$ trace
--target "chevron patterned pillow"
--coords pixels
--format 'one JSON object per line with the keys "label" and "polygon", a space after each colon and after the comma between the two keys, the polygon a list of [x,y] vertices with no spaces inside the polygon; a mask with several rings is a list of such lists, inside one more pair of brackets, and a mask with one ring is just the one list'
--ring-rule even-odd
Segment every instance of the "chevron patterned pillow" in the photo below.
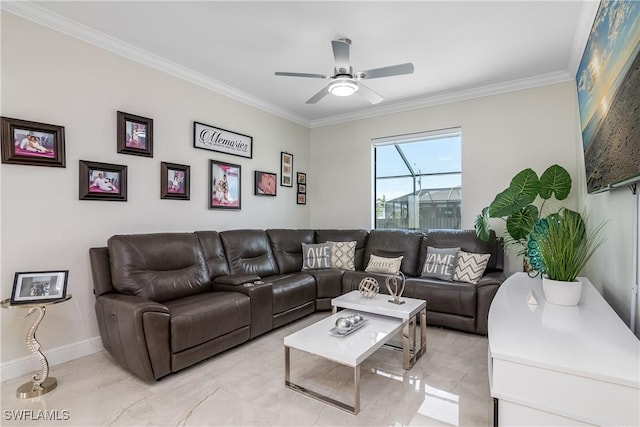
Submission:
{"label": "chevron patterned pillow", "polygon": [[480,280],[488,263],[491,254],[484,254],[470,253],[462,251],[459,251],[457,257],[457,261],[453,279],[454,281],[465,282],[475,284]]}

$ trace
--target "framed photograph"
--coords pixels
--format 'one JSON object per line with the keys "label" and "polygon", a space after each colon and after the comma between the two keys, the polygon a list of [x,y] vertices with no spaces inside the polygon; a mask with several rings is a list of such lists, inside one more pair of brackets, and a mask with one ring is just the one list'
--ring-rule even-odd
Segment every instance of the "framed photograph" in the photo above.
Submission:
{"label": "framed photograph", "polygon": [[190,200],[190,166],[165,162],[161,162],[161,199]]}
{"label": "framed photograph", "polygon": [[306,205],[306,194],[302,193],[298,193],[297,196],[297,204],[302,205]]}
{"label": "framed photograph", "polygon": [[60,126],[4,117],[0,118],[1,125],[1,147],[2,163],[39,166],[66,167],[64,126]]}
{"label": "framed photograph", "polygon": [[277,182],[277,174],[268,172],[259,171],[255,171],[254,184],[254,195],[276,196]]}
{"label": "framed photograph", "polygon": [[298,172],[297,175],[297,183],[300,184],[306,184],[306,173],[300,172]]}
{"label": "framed photograph", "polygon": [[292,178],[293,176],[293,155],[285,152],[281,152],[281,181],[280,185],[286,187],[293,187],[293,182]]}
{"label": "framed photograph", "polygon": [[241,166],[214,160],[209,160],[209,209],[233,209],[237,210],[241,209]]}
{"label": "framed photograph", "polygon": [[61,300],[66,297],[66,291],[68,275],[68,270],[61,270],[59,271],[15,272],[12,294],[10,304],[28,304],[41,303]]}
{"label": "framed photograph", "polygon": [[79,163],[79,196],[80,200],[127,201],[127,166],[80,160]]}
{"label": "framed photograph", "polygon": [[149,157],[153,157],[153,120],[151,119],[119,111],[117,113],[117,153]]}
{"label": "framed photograph", "polygon": [[304,184],[298,184],[298,193],[306,193],[306,185]]}
{"label": "framed photograph", "polygon": [[194,147],[197,148],[229,154],[248,158],[252,158],[252,137],[250,136],[234,132],[197,122],[194,122]]}

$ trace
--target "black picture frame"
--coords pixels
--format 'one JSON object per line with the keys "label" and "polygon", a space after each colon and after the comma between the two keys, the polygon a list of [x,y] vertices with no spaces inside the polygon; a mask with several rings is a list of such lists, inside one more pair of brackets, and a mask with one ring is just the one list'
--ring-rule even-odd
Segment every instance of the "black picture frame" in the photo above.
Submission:
{"label": "black picture frame", "polygon": [[89,161],[79,160],[79,200],[127,201],[127,166]]}
{"label": "black picture frame", "polygon": [[184,200],[190,200],[190,167],[191,166],[166,162],[161,162],[161,178],[160,182],[161,194],[161,199]]}
{"label": "black picture frame", "polygon": [[120,111],[117,111],[117,153],[148,157],[153,157],[153,119],[140,116]]}
{"label": "black picture frame", "polygon": [[255,171],[254,176],[254,195],[274,197],[277,196],[277,174],[275,173],[260,171]]}
{"label": "black picture frame", "polygon": [[306,186],[306,173],[301,172],[297,172],[297,184],[305,184]]}
{"label": "black picture frame", "polygon": [[66,298],[66,292],[69,270],[55,270],[53,271],[17,272],[15,274],[10,302],[12,305],[25,304],[34,304],[45,303],[62,300]]}
{"label": "black picture frame", "polygon": [[62,126],[37,122],[5,117],[0,117],[0,146],[2,163],[23,165],[57,167],[66,168],[65,144],[65,128]]}
{"label": "black picture frame", "polygon": [[280,185],[284,187],[293,187],[293,161],[294,155],[286,152],[281,152],[281,180]]}
{"label": "black picture frame", "polygon": [[239,165],[209,159],[209,209],[241,210],[241,166]]}
{"label": "black picture frame", "polygon": [[306,193],[297,193],[297,196],[296,201],[298,205],[306,205]]}

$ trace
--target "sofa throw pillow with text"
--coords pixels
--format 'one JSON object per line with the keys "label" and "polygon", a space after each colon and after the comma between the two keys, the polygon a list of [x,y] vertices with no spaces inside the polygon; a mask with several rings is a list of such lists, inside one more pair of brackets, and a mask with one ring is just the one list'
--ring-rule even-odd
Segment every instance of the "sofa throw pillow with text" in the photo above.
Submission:
{"label": "sofa throw pillow with text", "polygon": [[331,247],[330,243],[314,244],[308,244],[302,243],[303,265],[301,270],[322,269],[329,268],[331,259]]}
{"label": "sofa throw pillow with text", "polygon": [[348,242],[329,242],[331,245],[331,267],[346,270],[355,270],[355,255],[356,241],[352,241]]}
{"label": "sofa throw pillow with text", "polygon": [[453,279],[455,281],[466,282],[474,284],[477,284],[483,275],[490,258],[490,254],[485,254],[469,253],[462,251],[460,251],[457,256],[456,266]]}
{"label": "sofa throw pillow with text", "polygon": [[403,256],[395,258],[388,258],[380,257],[375,255],[371,255],[369,262],[365,270],[367,272],[381,273],[392,274],[397,274],[400,269],[401,263]]}
{"label": "sofa throw pillow with text", "polygon": [[427,278],[434,278],[448,281],[452,281],[453,277],[458,253],[461,248],[435,248],[428,245],[426,258],[420,277]]}

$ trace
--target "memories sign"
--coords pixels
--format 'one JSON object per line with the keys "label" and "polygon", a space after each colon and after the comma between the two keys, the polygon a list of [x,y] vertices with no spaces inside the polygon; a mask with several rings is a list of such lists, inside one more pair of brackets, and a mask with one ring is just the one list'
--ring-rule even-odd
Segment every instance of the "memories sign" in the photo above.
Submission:
{"label": "memories sign", "polygon": [[194,121],[194,147],[248,158],[252,158],[252,137],[245,135],[232,132]]}

